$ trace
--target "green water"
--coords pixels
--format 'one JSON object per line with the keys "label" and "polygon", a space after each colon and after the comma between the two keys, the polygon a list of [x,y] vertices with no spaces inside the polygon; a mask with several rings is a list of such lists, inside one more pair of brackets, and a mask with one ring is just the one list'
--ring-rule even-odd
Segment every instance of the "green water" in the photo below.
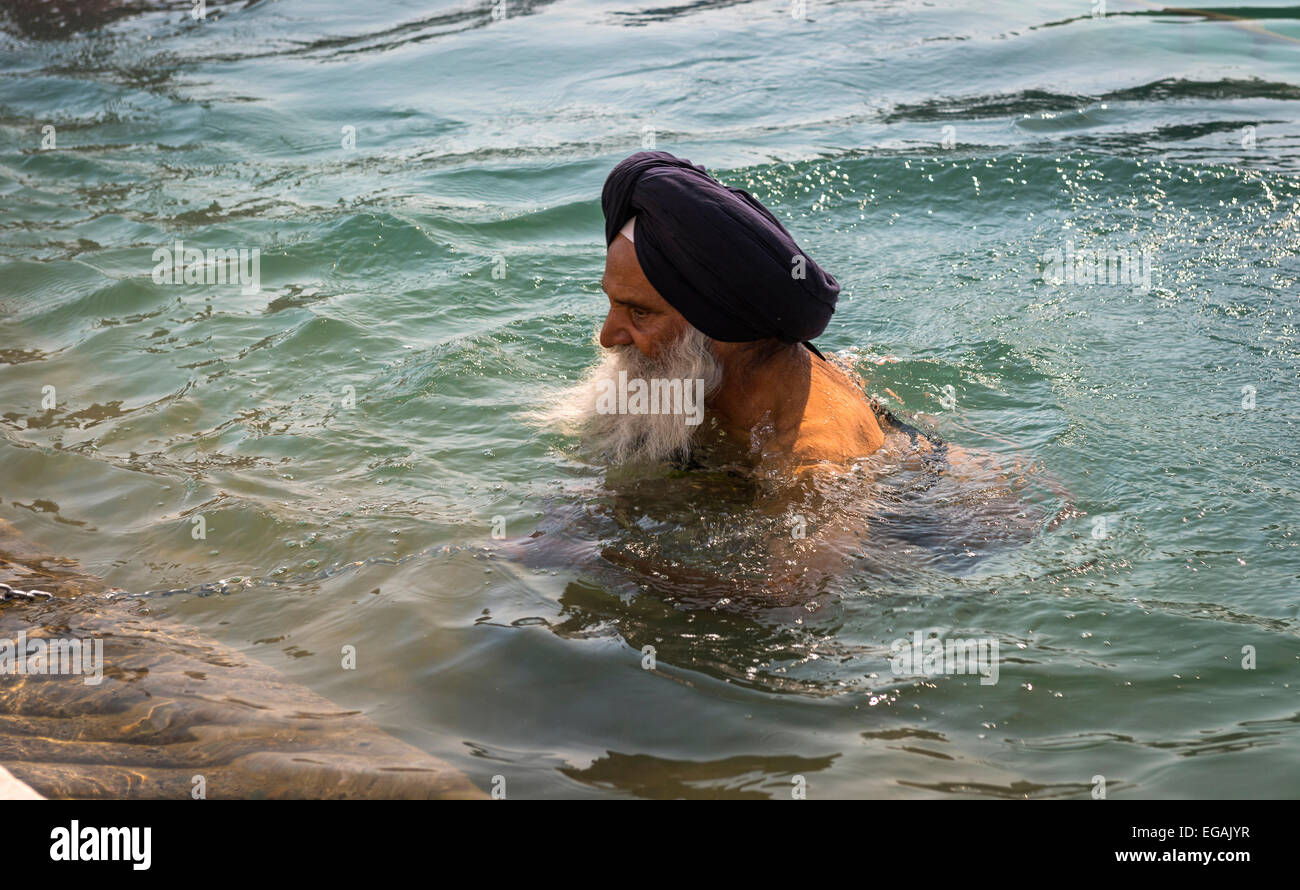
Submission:
{"label": "green water", "polygon": [[[802,22],[783,3],[509,3],[502,19],[486,5],[282,1],[212,5],[201,23],[177,7],[72,27],[10,15],[0,47],[0,517],[165,615],[193,624],[463,770],[484,790],[502,775],[511,797],[789,797],[797,775],[811,797],[1088,797],[1101,774],[1110,797],[1300,797],[1300,615],[1297,611],[1297,299],[1300,295],[1300,13],[1288,5],[1215,8],[1240,19],[1159,14],[1148,4],[1111,3],[1103,20],[1082,4],[811,3]],[[728,601],[611,563],[601,551],[629,548],[730,573],[761,537],[742,490],[691,474],[614,484],[559,436],[538,433],[518,416],[592,363],[602,307],[600,185],[613,163],[653,142],[756,194],[843,285],[840,306],[818,346],[851,356],[880,402],[966,447],[1029,457],[1069,494],[1029,499],[1044,518],[1065,507],[1067,518],[968,556],[967,510],[932,497],[894,503],[891,535],[868,537],[859,559],[794,606]],[[1000,679],[894,676],[889,643],[917,631],[1000,641]],[[260,249],[260,286],[154,283],[154,251],[180,239],[190,247]],[[1070,250],[1149,250],[1151,287],[1044,281],[1044,255]],[[495,516],[513,541],[542,528],[556,545],[524,560],[492,536]],[[341,647],[356,647],[357,670],[340,668]]]}

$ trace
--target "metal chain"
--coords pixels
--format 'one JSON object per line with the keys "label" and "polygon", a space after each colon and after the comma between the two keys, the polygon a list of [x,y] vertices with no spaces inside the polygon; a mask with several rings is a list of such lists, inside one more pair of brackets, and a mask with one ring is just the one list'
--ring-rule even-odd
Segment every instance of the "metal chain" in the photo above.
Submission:
{"label": "metal chain", "polygon": [[16,599],[23,599],[29,601],[34,601],[39,597],[44,597],[50,599],[54,598],[54,594],[44,591],[36,589],[28,590],[21,590],[4,583],[0,583],[0,602],[4,602]]}

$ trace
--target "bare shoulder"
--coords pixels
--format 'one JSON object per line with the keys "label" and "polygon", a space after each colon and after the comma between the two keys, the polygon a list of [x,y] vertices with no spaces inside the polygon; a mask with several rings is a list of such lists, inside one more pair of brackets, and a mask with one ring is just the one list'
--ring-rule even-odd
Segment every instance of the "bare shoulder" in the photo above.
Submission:
{"label": "bare shoulder", "polygon": [[791,450],[794,457],[801,462],[829,461],[839,465],[873,453],[884,444],[884,430],[865,396],[860,379],[853,378],[840,366],[815,360],[815,368],[804,416]]}

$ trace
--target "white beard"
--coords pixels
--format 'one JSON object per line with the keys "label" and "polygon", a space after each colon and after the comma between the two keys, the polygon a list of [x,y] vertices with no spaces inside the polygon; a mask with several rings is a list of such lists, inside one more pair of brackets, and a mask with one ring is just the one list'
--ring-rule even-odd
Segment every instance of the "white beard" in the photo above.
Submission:
{"label": "white beard", "polygon": [[701,427],[697,420],[683,413],[601,413],[598,409],[597,395],[624,371],[628,380],[675,380],[693,388],[698,380],[703,380],[703,387],[695,392],[699,411],[703,411],[704,400],[716,391],[722,380],[722,365],[712,351],[710,338],[689,325],[686,332],[654,360],[643,356],[634,345],[622,345],[603,350],[599,363],[587,372],[579,383],[553,395],[548,406],[532,414],[533,420],[581,436],[586,450],[603,455],[613,463],[658,462],[688,455],[693,438]]}

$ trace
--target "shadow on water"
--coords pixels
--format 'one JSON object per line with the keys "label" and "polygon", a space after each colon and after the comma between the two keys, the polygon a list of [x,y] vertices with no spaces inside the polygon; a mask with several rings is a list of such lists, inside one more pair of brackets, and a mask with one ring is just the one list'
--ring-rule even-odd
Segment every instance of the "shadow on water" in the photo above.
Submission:
{"label": "shadow on water", "polygon": [[620,791],[642,797],[656,799],[777,799],[790,793],[791,777],[811,775],[828,769],[834,764],[836,756],[806,757],[794,755],[742,755],[714,760],[675,760],[648,755],[626,754],[611,751],[585,768],[562,768],[560,772],[571,779],[598,788]]}
{"label": "shadow on water", "polygon": [[616,637],[663,664],[757,690],[819,696],[840,694],[858,683],[816,665],[887,661],[887,648],[875,641],[854,642],[864,590],[888,599],[974,573],[990,558],[1012,552],[1071,514],[1059,486],[1038,466],[978,449],[954,449],[952,460],[929,460],[902,429],[892,430],[884,450],[843,471],[802,479],[747,473],[735,465],[655,466],[608,471],[601,481],[548,501],[535,530],[527,537],[504,543],[498,552],[532,570],[557,570],[573,578],[559,598],[560,616],[548,625],[553,633],[566,638]]}
{"label": "shadow on water", "polygon": [[3,11],[3,20],[16,32],[29,38],[49,40],[66,38],[76,34],[97,29],[129,16],[152,10],[191,8],[188,2],[159,3],[129,2],[125,0],[10,0]]}
{"label": "shadow on water", "polygon": [[[499,21],[536,14],[555,0],[514,0],[505,8],[491,3],[475,3],[358,34],[325,37],[272,50],[251,52],[245,45],[239,52],[203,56],[204,61],[235,61],[263,57],[318,55],[333,58],[355,53],[382,53],[398,48],[489,26]],[[0,23],[19,35],[37,40],[61,40],[102,29],[130,17],[150,13],[171,13],[182,26],[189,23],[195,6],[192,0],[11,0],[0,14]],[[242,4],[212,5],[207,15],[230,14],[262,4],[265,0],[248,0]]]}
{"label": "shadow on water", "polygon": [[[0,764],[45,796],[63,798],[190,798],[200,777],[207,798],[476,798],[486,796],[453,767],[382,732],[358,711],[345,710],[229,647],[203,637],[190,627],[152,617],[146,604],[106,599],[102,581],[79,572],[73,562],[40,552],[0,520],[0,578],[19,589],[38,588],[55,596],[32,603],[0,602],[0,654],[9,661],[0,677]],[[42,640],[52,653],[55,640],[80,642],[83,655],[80,674],[50,672],[51,660],[22,662],[31,673],[14,673],[16,650],[32,651],[30,640]],[[92,670],[86,663],[97,661],[101,670]],[[98,660],[91,654],[102,644]]]}

